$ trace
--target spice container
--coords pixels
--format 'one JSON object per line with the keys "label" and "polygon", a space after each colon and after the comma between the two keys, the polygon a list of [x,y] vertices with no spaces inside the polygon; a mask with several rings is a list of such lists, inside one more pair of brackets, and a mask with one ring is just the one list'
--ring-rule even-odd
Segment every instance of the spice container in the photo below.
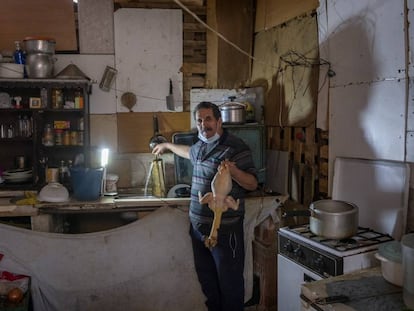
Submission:
{"label": "spice container", "polygon": [[70,133],[70,131],[66,130],[63,133],[63,145],[65,145],[66,146],[71,144]]}

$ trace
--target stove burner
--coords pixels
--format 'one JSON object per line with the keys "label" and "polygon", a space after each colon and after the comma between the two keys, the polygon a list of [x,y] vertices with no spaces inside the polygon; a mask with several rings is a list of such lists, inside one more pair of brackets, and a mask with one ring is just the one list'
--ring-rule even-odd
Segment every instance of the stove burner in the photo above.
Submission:
{"label": "stove burner", "polygon": [[298,236],[305,241],[308,239],[314,242],[319,243],[337,251],[342,252],[358,249],[374,245],[393,240],[391,236],[386,234],[380,233],[368,228],[360,227],[359,226],[358,231],[355,236],[339,240],[331,239],[320,236],[313,234],[310,230],[309,225],[300,225],[302,226],[286,228],[287,230],[294,233]]}
{"label": "stove burner", "polygon": [[345,238],[347,239],[342,239],[337,242],[341,243],[348,244],[354,244],[358,242],[354,239],[352,238]]}

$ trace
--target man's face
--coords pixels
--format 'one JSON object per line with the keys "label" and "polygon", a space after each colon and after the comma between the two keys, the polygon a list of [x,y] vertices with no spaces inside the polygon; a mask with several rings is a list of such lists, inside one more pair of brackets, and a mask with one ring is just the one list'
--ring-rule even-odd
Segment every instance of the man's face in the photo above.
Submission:
{"label": "man's face", "polygon": [[200,134],[207,138],[214,136],[216,132],[220,135],[222,134],[222,121],[220,117],[218,121],[215,118],[212,109],[200,109],[196,112],[195,116],[195,120],[197,125],[197,128]]}

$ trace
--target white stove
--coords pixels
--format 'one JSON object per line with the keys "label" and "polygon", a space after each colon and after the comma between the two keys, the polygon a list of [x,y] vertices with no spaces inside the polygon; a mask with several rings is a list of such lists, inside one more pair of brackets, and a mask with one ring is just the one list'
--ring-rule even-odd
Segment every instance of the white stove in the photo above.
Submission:
{"label": "white stove", "polygon": [[394,239],[398,240],[405,233],[407,212],[410,169],[409,164],[391,161],[339,158],[335,158],[332,191],[332,199],[350,202],[358,206],[359,210],[359,222],[360,227],[357,234],[351,238],[343,240],[332,240],[316,236],[311,233],[308,225],[291,228],[286,227],[279,229],[278,278],[278,311],[296,311],[301,310],[300,291],[303,283],[322,279],[376,266],[380,264],[374,257],[380,244]]}
{"label": "white stove", "polygon": [[279,229],[278,236],[278,247],[279,251],[278,258],[278,310],[281,311],[287,310],[298,311],[301,305],[300,298],[301,285],[305,282],[309,282],[352,272],[358,270],[373,267],[380,264],[374,257],[380,244],[386,242],[394,240],[390,235],[377,232],[371,229],[359,227],[356,235],[350,238],[340,240],[328,239],[313,234],[310,230],[308,224],[296,227],[284,227]]}

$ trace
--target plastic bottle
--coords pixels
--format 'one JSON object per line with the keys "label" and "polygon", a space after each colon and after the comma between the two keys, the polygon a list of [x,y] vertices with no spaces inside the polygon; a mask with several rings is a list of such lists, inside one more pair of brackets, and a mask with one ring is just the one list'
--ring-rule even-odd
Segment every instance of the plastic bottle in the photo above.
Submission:
{"label": "plastic bottle", "polygon": [[20,46],[20,42],[19,41],[15,41],[15,51],[13,55],[14,61],[17,64],[25,64],[25,54],[21,48]]}
{"label": "plastic bottle", "polygon": [[76,109],[83,109],[84,105],[84,100],[83,96],[82,91],[79,87],[75,92],[75,105],[74,105]]}

